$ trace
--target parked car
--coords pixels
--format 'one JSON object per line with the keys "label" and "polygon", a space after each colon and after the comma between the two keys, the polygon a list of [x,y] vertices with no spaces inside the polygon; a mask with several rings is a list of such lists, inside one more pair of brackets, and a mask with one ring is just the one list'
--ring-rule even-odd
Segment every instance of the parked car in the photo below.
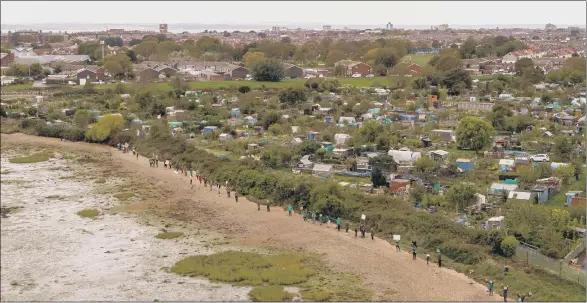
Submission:
{"label": "parked car", "polygon": [[372,78],[375,76],[373,74],[370,74],[366,75],[366,78]]}
{"label": "parked car", "polygon": [[354,74],[350,77],[355,78],[360,78],[361,76],[361,74]]}
{"label": "parked car", "polygon": [[531,160],[534,162],[549,162],[550,160],[548,155],[544,154],[538,154],[530,157],[530,161]]}

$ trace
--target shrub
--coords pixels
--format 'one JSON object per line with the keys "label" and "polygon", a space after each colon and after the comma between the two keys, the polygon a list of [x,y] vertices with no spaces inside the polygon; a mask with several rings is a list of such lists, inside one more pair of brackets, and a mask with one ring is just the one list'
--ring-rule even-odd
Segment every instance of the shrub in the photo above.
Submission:
{"label": "shrub", "polygon": [[243,94],[245,94],[251,91],[251,88],[248,86],[240,86],[238,89],[239,92]]}
{"label": "shrub", "polygon": [[516,251],[516,247],[518,246],[519,242],[515,237],[511,236],[508,236],[503,239],[501,243],[501,247],[502,255],[506,257],[512,257],[514,256]]}
{"label": "shrub", "polygon": [[268,286],[256,287],[249,292],[249,296],[252,301],[257,302],[276,302],[291,301],[294,295],[285,291],[283,287],[272,285]]}
{"label": "shrub", "polygon": [[159,239],[172,239],[177,238],[182,236],[184,234],[181,232],[164,232],[156,235],[155,237]]}
{"label": "shrub", "polygon": [[97,216],[100,214],[98,210],[96,209],[85,209],[76,213],[81,217],[88,218],[92,218]]}
{"label": "shrub", "polygon": [[447,256],[457,262],[471,265],[476,264],[483,260],[485,257],[482,248],[476,245],[459,242],[460,243],[453,242],[449,242],[441,246],[442,252]]}
{"label": "shrub", "polygon": [[304,299],[304,300],[309,301],[321,302],[328,301],[331,297],[332,293],[331,292],[328,288],[324,287],[315,287],[301,293]]}

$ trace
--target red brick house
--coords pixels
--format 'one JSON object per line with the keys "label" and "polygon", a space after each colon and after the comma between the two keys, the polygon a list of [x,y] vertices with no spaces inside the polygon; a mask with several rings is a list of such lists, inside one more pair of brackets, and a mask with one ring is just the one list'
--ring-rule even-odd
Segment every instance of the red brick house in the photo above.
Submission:
{"label": "red brick house", "polygon": [[359,74],[363,77],[369,74],[370,74],[371,66],[362,62],[353,61],[349,60],[342,60],[335,63],[335,67],[337,66],[341,66],[345,67],[345,76],[351,76],[354,74]]}
{"label": "red brick house", "polygon": [[12,53],[1,53],[0,56],[1,63],[0,66],[5,67],[7,67],[13,64],[14,60],[14,54]]}

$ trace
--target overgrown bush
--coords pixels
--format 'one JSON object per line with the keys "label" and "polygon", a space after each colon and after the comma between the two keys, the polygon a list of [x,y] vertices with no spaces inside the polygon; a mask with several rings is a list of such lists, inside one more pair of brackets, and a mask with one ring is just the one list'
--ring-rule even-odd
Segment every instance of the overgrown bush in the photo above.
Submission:
{"label": "overgrown bush", "polygon": [[502,240],[501,245],[501,249],[503,256],[508,257],[512,257],[514,256],[516,251],[516,247],[518,246],[519,242],[515,237],[511,236],[507,236]]}

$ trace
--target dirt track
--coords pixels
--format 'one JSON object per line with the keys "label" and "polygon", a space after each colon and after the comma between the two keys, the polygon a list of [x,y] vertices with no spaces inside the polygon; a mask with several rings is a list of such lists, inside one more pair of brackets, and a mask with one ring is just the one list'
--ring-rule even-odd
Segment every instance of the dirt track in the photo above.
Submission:
{"label": "dirt track", "polygon": [[237,204],[232,197],[227,199],[224,188],[218,193],[202,186],[197,189],[190,190],[189,178],[175,174],[173,170],[165,170],[162,165],[158,168],[149,168],[147,158],[141,157],[137,160],[132,154],[124,154],[106,146],[82,143],[63,142],[58,139],[29,136],[21,134],[1,135],[2,142],[46,144],[91,152],[111,152],[113,169],[120,168],[133,171],[165,190],[165,200],[143,201],[137,207],[146,208],[160,214],[196,223],[207,229],[214,229],[234,236],[239,243],[250,245],[269,244],[284,248],[324,254],[326,260],[336,271],[356,273],[364,277],[366,285],[380,293],[386,290],[393,290],[399,292],[390,297],[395,301],[501,301],[499,296],[489,297],[484,286],[461,274],[449,269],[439,268],[433,264],[427,265],[423,259],[413,260],[408,252],[395,252],[395,248],[385,240],[376,238],[375,240],[356,238],[351,233],[337,232],[333,225],[329,228],[306,222],[298,215],[290,217],[280,208],[274,207],[269,214],[263,209],[259,212],[256,205],[241,197]]}

